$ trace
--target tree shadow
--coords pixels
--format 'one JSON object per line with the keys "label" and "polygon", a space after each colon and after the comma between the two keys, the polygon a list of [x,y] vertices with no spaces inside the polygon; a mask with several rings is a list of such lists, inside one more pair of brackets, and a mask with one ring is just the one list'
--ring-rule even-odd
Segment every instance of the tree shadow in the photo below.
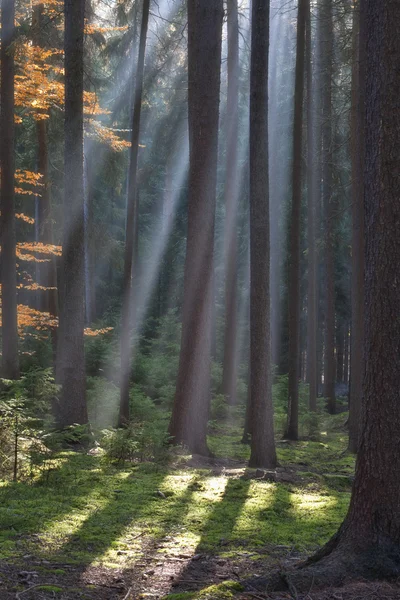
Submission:
{"label": "tree shadow", "polygon": [[225,569],[226,561],[217,555],[238,542],[233,535],[238,520],[247,500],[250,485],[250,481],[236,478],[229,478],[221,500],[216,502],[206,522],[202,528],[201,538],[197,546],[193,557],[183,570],[178,579],[172,584],[173,592],[179,593],[185,591],[196,591],[216,581],[226,579]]}

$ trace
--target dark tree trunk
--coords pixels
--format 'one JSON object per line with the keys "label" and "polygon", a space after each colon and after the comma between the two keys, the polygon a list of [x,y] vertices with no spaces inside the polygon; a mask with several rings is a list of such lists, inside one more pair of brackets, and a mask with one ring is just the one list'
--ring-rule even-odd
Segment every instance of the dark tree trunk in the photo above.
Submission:
{"label": "dark tree trunk", "polygon": [[250,78],[250,271],[251,275],[250,288],[250,369],[251,450],[250,466],[275,468],[276,464],[276,457],[273,420],[270,323],[270,249],[268,143],[268,67],[269,45],[269,17],[270,5],[269,0],[253,0],[252,11],[251,65]]}
{"label": "dark tree trunk", "polygon": [[228,42],[228,80],[227,103],[227,140],[226,161],[225,208],[226,212],[225,223],[225,308],[226,312],[224,346],[222,391],[231,405],[236,403],[237,371],[237,306],[238,302],[237,275],[237,235],[239,190],[240,186],[238,158],[239,126],[238,118],[239,84],[239,29],[237,0],[227,0]]}
{"label": "dark tree trunk", "polygon": [[64,5],[65,19],[65,155],[64,206],[63,269],[62,285],[63,301],[62,320],[59,341],[59,351],[61,369],[59,374],[62,386],[62,394],[58,417],[60,425],[65,426],[77,423],[87,423],[85,362],[84,357],[84,197],[83,174],[83,61],[85,0],[66,0]]}
{"label": "dark tree trunk", "polygon": [[350,362],[349,357],[350,359],[350,349],[351,345],[350,340],[350,329],[348,323],[346,324],[345,333],[344,358],[344,369],[343,380],[346,385],[350,384],[349,383],[349,377],[350,373],[349,372]]}
{"label": "dark tree trunk", "polygon": [[335,288],[334,257],[335,213],[332,168],[333,147],[332,130],[332,88],[333,66],[333,33],[332,10],[332,0],[324,0],[320,11],[321,25],[321,34],[322,70],[321,76],[322,98],[322,125],[323,177],[323,194],[325,225],[325,319],[324,378],[324,397],[326,398],[328,411],[332,414],[336,413],[335,380],[336,371],[335,364]]}
{"label": "dark tree trunk", "polygon": [[352,84],[351,137],[352,181],[352,288],[351,292],[352,306],[352,337],[350,362],[351,366],[349,429],[349,450],[355,454],[358,448],[361,413],[362,384],[364,368],[363,355],[364,315],[364,185],[363,179],[365,143],[364,136],[364,106],[365,54],[360,42],[360,24],[360,9],[359,2],[355,0],[353,12],[353,61]]}
{"label": "dark tree trunk", "polygon": [[14,147],[15,128],[14,121],[14,59],[12,45],[14,37],[15,5],[14,0],[2,0],[1,31],[2,35],[0,55],[1,63],[1,79],[0,100],[1,104],[0,127],[1,134],[0,151],[1,177],[1,274],[2,296],[2,377],[9,379],[19,379],[19,371],[17,312],[17,293],[15,206],[14,181],[15,174]]}
{"label": "dark tree trunk", "polygon": [[307,308],[307,380],[309,384],[309,409],[315,412],[317,408],[317,294],[316,251],[316,224],[317,180],[316,166],[317,162],[316,149],[316,129],[315,108],[312,60],[312,40],[310,0],[307,0],[306,35],[307,79],[307,215],[308,263],[308,285]]}
{"label": "dark tree trunk", "polygon": [[169,431],[175,443],[184,444],[194,453],[208,454],[206,437],[209,412],[210,386],[212,306],[214,302],[213,267],[216,196],[221,48],[223,9],[222,0],[188,0],[188,10],[189,132],[190,153],[188,222],[184,285],[183,319],[180,358],[175,399]]}
{"label": "dark tree trunk", "polygon": [[290,219],[289,279],[288,283],[289,335],[289,342],[288,347],[289,355],[288,406],[288,419],[285,437],[292,440],[298,440],[299,394],[298,389],[299,383],[300,339],[300,238],[301,216],[302,182],[302,158],[303,124],[304,79],[305,69],[305,49],[307,4],[307,0],[299,0],[297,26],[296,62],[294,108],[293,141],[292,190],[292,199]]}
{"label": "dark tree trunk", "polygon": [[336,379],[339,384],[342,384],[344,381],[344,356],[345,334],[345,326],[342,324],[340,324],[337,329],[336,338],[336,364],[337,368],[336,375]]}
{"label": "dark tree trunk", "polygon": [[131,151],[129,173],[125,248],[123,287],[123,300],[121,322],[121,357],[120,392],[119,425],[122,426],[128,422],[130,417],[129,396],[132,362],[132,333],[135,309],[133,305],[134,298],[132,286],[133,269],[137,267],[138,223],[138,186],[137,179],[140,126],[143,90],[144,67],[148,24],[150,7],[150,0],[144,0],[142,18],[134,98],[132,125]]}
{"label": "dark tree trunk", "polygon": [[[38,115],[36,123],[38,150],[37,156],[38,164],[38,172],[41,176],[40,196],[38,200],[38,212],[37,217],[38,241],[44,244],[53,244],[53,227],[52,218],[51,195],[49,172],[48,146],[47,120]],[[54,317],[58,318],[58,302],[56,257],[52,256],[50,262],[38,264],[38,283],[47,289],[39,292],[39,301],[38,305],[41,310],[48,312]],[[33,42],[35,46],[45,48],[45,34],[43,18],[44,4],[39,4],[34,7],[33,18]],[[53,328],[52,333],[53,354],[55,359],[57,342],[57,329]]]}

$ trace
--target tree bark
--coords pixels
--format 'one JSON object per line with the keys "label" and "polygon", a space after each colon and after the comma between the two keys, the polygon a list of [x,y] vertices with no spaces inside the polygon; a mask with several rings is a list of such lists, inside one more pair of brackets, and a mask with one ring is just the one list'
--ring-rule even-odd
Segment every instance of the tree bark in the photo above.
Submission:
{"label": "tree bark", "polygon": [[212,305],[214,301],[213,268],[218,136],[221,48],[223,9],[222,0],[188,0],[188,66],[189,142],[190,150],[188,218],[181,347],[176,392],[169,432],[175,443],[186,445],[193,453],[208,454],[206,437],[209,412],[210,386]]}
{"label": "tree bark", "polygon": [[222,391],[231,405],[236,404],[237,370],[237,306],[238,302],[237,275],[238,262],[237,251],[238,204],[240,184],[238,158],[239,124],[238,104],[239,100],[239,29],[237,0],[227,0],[228,54],[227,124],[226,176],[225,187],[225,208],[226,212],[225,221],[225,308],[226,312],[225,325]]}
{"label": "tree bark", "polygon": [[268,143],[268,68],[269,46],[269,0],[252,0],[252,28],[250,82],[250,278],[250,371],[251,449],[250,466],[274,468],[276,464],[276,456],[274,436],[272,396],[270,298],[270,249]]}
{"label": "tree bark", "polygon": [[317,295],[316,250],[316,217],[317,187],[316,168],[317,158],[315,150],[316,142],[315,102],[314,98],[311,19],[310,1],[307,0],[306,13],[306,46],[307,68],[307,220],[308,258],[308,285],[307,308],[307,380],[309,384],[309,409],[314,412],[317,408]]}
{"label": "tree bark", "polygon": [[295,81],[293,140],[292,193],[292,199],[290,221],[289,278],[288,284],[289,336],[289,342],[288,346],[289,354],[288,405],[288,418],[285,438],[293,440],[298,440],[299,395],[298,388],[299,384],[300,346],[300,238],[301,216],[302,182],[302,154],[303,132],[303,112],[305,61],[305,49],[307,4],[306,0],[299,0],[297,22],[296,66]]}
{"label": "tree bark", "polygon": [[0,100],[1,104],[0,123],[1,136],[0,149],[1,179],[1,263],[2,327],[2,376],[7,379],[19,379],[19,371],[17,311],[16,231],[15,222],[15,197],[14,186],[15,168],[14,151],[15,136],[14,113],[14,60],[12,44],[15,33],[15,0],[2,0],[1,15],[1,31],[2,35],[0,55],[1,65],[1,77]]}
{"label": "tree bark", "polygon": [[77,423],[84,424],[88,421],[86,401],[86,385],[84,351],[84,197],[83,174],[83,59],[85,0],[66,0],[64,5],[65,27],[65,152],[64,209],[63,264],[62,292],[64,296],[59,344],[61,371],[62,394],[58,417],[59,425],[66,426]]}
{"label": "tree bark", "polygon": [[[37,153],[38,172],[41,176],[40,196],[38,200],[38,221],[37,225],[38,231],[38,242],[53,245],[53,230],[50,181],[49,172],[48,147],[47,119],[39,118],[36,121],[36,127],[38,148]],[[48,289],[39,292],[39,309],[48,312],[54,317],[58,318],[58,302],[56,257],[50,256],[50,262],[39,264],[38,269],[39,279],[38,283]],[[33,16],[33,44],[41,48],[45,48],[45,35],[43,19],[44,4],[40,3],[34,7]],[[55,328],[51,331],[54,359],[56,354],[57,340],[57,329]]]}
{"label": "tree bark", "polygon": [[323,66],[321,75],[322,81],[322,140],[323,162],[323,195],[325,226],[325,330],[324,395],[327,401],[327,407],[330,414],[336,413],[335,382],[336,369],[335,364],[335,295],[334,262],[335,211],[332,170],[333,147],[332,130],[332,89],[333,67],[333,37],[332,0],[323,0],[320,13],[321,23],[321,49],[323,61]]}
{"label": "tree bark", "polygon": [[350,351],[350,363],[351,367],[349,425],[349,449],[352,453],[356,453],[358,449],[361,414],[362,385],[364,368],[363,355],[364,317],[364,239],[365,232],[364,221],[364,183],[363,179],[365,143],[364,134],[364,122],[365,100],[364,96],[365,60],[364,48],[360,45],[360,16],[360,8],[358,0],[354,0],[353,9],[353,59],[352,84],[351,137],[352,187],[352,287],[351,291],[352,309],[352,341]]}
{"label": "tree bark", "polygon": [[134,314],[135,309],[133,305],[134,297],[132,286],[133,270],[137,265],[138,223],[138,184],[137,180],[140,127],[142,102],[146,44],[150,6],[150,0],[144,0],[143,7],[139,49],[135,86],[132,126],[131,151],[129,173],[127,211],[123,287],[123,298],[121,322],[121,357],[119,426],[126,424],[130,418],[129,394],[132,364],[132,341]]}

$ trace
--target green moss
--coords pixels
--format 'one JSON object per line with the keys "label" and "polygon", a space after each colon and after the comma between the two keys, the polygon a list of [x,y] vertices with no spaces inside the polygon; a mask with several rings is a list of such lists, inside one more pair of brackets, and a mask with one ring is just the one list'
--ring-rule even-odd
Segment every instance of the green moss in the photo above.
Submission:
{"label": "green moss", "polygon": [[[204,552],[234,557],[239,549],[257,551],[266,546],[288,546],[309,552],[326,542],[339,526],[347,511],[350,491],[350,477],[354,469],[354,458],[345,453],[346,441],[342,433],[327,432],[323,442],[302,441],[295,444],[277,444],[280,464],[292,466],[297,471],[296,484],[270,483],[265,481],[241,479],[239,468],[229,477],[208,469],[168,468],[151,464],[127,466],[120,469],[104,464],[100,457],[64,452],[54,461],[53,470],[45,473],[33,483],[0,484],[0,558],[4,560],[15,558],[23,560],[24,555],[29,554],[57,563],[100,564],[107,567],[124,567],[140,561],[143,546],[166,557]],[[248,448],[240,444],[240,430],[226,427],[210,439],[210,444],[219,454],[235,448],[243,454],[248,453]]]}
{"label": "green moss", "polygon": [[49,592],[60,593],[64,591],[64,589],[58,586],[45,584],[43,585],[41,585],[35,588],[36,591],[42,591]]}
{"label": "green moss", "polygon": [[228,581],[217,585],[210,586],[198,592],[188,592],[177,594],[171,594],[166,596],[164,600],[228,600],[234,597],[237,592],[243,591],[243,587],[239,583],[232,581]]}

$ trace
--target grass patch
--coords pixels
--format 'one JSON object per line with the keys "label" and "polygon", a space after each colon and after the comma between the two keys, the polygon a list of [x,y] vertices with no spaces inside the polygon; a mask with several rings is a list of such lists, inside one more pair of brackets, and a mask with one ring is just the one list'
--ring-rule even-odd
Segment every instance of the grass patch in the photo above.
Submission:
{"label": "grass patch", "polygon": [[164,597],[164,600],[228,600],[235,597],[234,596],[243,590],[242,586],[238,583],[233,581],[227,581],[218,585],[210,586],[198,592],[187,592],[176,594],[170,594]]}
{"label": "grass patch", "polygon": [[[349,476],[354,470],[354,458],[344,452],[347,444],[342,434],[330,432],[325,443],[303,441],[296,444],[277,444],[280,464],[294,466],[301,475],[296,484],[274,483],[215,474],[211,469],[194,469],[145,463],[117,468],[105,463],[100,457],[73,453],[62,453],[54,462],[54,469],[33,482],[7,483],[0,484],[0,560],[21,560],[27,554],[56,563],[93,564],[119,568],[140,562],[145,546],[161,558],[204,552],[232,557],[240,549],[258,552],[271,545],[290,547],[303,551],[312,551],[325,542],[337,529],[346,514],[350,493]],[[239,443],[239,430],[226,428],[210,439],[210,446],[221,456],[235,447],[243,458],[248,448]]]}

